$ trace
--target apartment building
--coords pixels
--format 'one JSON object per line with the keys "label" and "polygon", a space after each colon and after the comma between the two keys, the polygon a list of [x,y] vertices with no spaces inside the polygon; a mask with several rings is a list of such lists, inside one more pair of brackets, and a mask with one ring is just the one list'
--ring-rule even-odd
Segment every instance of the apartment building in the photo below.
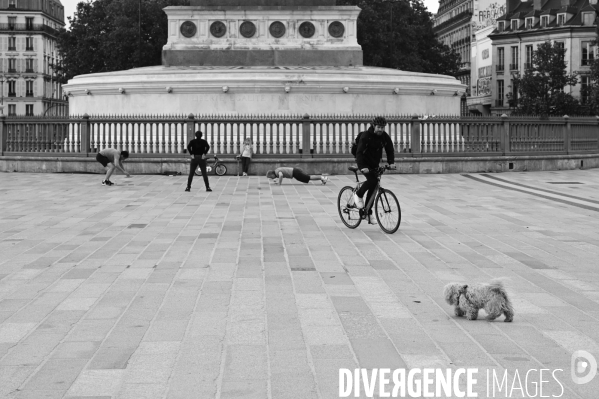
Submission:
{"label": "apartment building", "polygon": [[461,57],[461,69],[456,77],[468,87],[466,94],[470,95],[471,82],[470,72],[471,70],[471,50],[472,28],[472,21],[475,3],[479,0],[440,0],[439,8],[434,20],[433,30],[440,41],[457,51]]}
{"label": "apartment building", "polygon": [[[510,107],[517,106],[518,88],[513,83],[513,75],[524,72],[527,67],[532,66],[532,55],[538,45],[547,41],[556,42],[567,50],[565,55],[568,73],[577,72],[580,76],[578,86],[563,88],[585,103],[587,99],[581,96],[581,89],[589,84],[590,62],[595,59],[597,50],[593,43],[596,38],[598,0],[508,0],[506,14],[497,19],[497,29],[490,34],[494,64],[492,79],[494,83],[492,114],[509,113]],[[511,93],[512,100],[508,103],[508,93]]]}
{"label": "apartment building", "polygon": [[59,29],[65,26],[64,8],[59,0],[0,0],[0,92],[3,114],[11,116],[22,115],[36,116],[41,115],[68,115],[68,104],[60,85],[56,79],[56,72],[52,66],[61,62],[56,47],[56,35]]}

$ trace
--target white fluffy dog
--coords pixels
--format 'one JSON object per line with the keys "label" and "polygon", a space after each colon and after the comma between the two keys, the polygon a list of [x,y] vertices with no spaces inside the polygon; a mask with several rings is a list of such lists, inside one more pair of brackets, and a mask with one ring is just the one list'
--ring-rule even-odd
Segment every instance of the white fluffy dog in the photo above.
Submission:
{"label": "white fluffy dog", "polygon": [[445,300],[449,305],[454,305],[456,316],[465,316],[469,320],[476,320],[480,309],[484,309],[488,315],[487,320],[491,321],[503,314],[505,315],[505,322],[512,322],[514,315],[514,311],[511,303],[501,281],[497,280],[493,280],[488,284],[480,283],[469,285],[455,283],[451,283],[445,286],[444,291]]}

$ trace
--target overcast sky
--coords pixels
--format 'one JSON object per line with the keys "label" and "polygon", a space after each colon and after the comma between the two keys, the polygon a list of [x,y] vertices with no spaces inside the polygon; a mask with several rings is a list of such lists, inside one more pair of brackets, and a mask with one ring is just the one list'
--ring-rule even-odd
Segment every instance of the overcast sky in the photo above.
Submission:
{"label": "overcast sky", "polygon": [[[67,23],[66,29],[68,29],[68,22],[67,17],[72,17],[76,9],[76,5],[82,0],[60,0],[65,8],[65,23]],[[439,0],[423,0],[425,5],[431,13],[436,13],[439,5]]]}

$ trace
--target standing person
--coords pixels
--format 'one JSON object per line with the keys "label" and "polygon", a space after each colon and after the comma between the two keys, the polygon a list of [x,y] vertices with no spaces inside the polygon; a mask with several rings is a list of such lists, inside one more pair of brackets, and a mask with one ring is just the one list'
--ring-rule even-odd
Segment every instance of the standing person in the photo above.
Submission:
{"label": "standing person", "polygon": [[290,179],[294,178],[299,181],[304,183],[308,183],[312,180],[320,180],[325,185],[328,181],[328,177],[323,175],[307,175],[303,170],[299,168],[284,167],[280,167],[273,170],[268,170],[265,177],[272,179],[275,184],[281,185],[284,178],[288,178]]}
{"label": "standing person", "polygon": [[378,178],[376,170],[379,166],[380,161],[382,157],[382,151],[384,147],[387,157],[387,162],[392,169],[396,168],[394,161],[394,150],[393,143],[390,137],[384,130],[387,123],[385,117],[375,117],[369,129],[358,134],[356,138],[356,159],[358,167],[367,179],[354,195],[354,202],[357,208],[364,208],[364,194],[368,191],[368,199],[372,195],[377,184]]}
{"label": "standing person", "polygon": [[105,177],[101,184],[110,186],[114,184],[109,180],[114,171],[115,167],[122,171],[128,178],[131,175],[123,168],[122,164],[129,156],[129,152],[125,150],[126,151],[120,151],[116,149],[112,148],[108,148],[101,150],[97,155],[95,159],[105,167],[109,166],[108,167]]}
{"label": "standing person", "polygon": [[209,182],[206,170],[206,155],[211,147],[206,140],[202,139],[202,132],[198,130],[195,134],[196,138],[190,141],[187,147],[187,149],[191,157],[190,169],[187,186],[185,190],[186,192],[190,192],[191,186],[196,168],[199,166],[202,172],[202,176],[204,181],[207,193],[212,191],[209,185]]}
{"label": "standing person", "polygon": [[243,176],[247,176],[248,175],[249,167],[251,160],[251,159],[253,152],[252,146],[250,138],[246,138],[243,143],[243,147],[241,155],[241,159],[242,165]]}

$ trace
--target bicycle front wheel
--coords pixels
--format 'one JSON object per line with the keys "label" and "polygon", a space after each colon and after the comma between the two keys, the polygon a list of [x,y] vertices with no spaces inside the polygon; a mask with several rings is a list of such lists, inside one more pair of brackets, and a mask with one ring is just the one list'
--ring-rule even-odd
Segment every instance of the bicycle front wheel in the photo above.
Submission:
{"label": "bicycle front wheel", "polygon": [[218,164],[215,169],[215,173],[219,176],[222,176],[226,174],[227,170],[226,166],[222,164]]}
{"label": "bicycle front wheel", "polygon": [[355,229],[360,224],[362,219],[360,213],[359,209],[354,206],[353,201],[353,195],[354,187],[346,186],[341,189],[338,196],[338,211],[342,221],[347,227],[351,229]]}
{"label": "bicycle front wheel", "polygon": [[401,221],[401,210],[400,205],[394,193],[388,190],[382,189],[376,199],[375,204],[375,214],[380,227],[385,233],[392,234],[396,232],[400,225]]}

